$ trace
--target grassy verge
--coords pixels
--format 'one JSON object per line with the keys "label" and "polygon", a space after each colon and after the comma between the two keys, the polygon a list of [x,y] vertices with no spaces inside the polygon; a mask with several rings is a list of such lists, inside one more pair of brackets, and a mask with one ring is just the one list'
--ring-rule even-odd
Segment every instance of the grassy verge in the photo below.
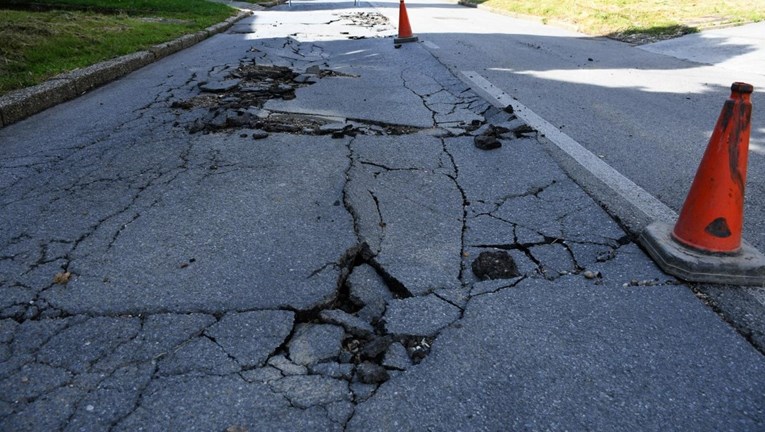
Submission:
{"label": "grassy verge", "polygon": [[[57,0],[64,7],[43,11],[37,9],[17,10],[29,6],[22,3],[13,4],[14,10],[0,8],[0,95],[16,89],[37,84],[55,75],[143,49],[207,27],[224,20],[236,11],[223,5],[199,0]],[[36,4],[53,3],[45,0],[34,0]]]}
{"label": "grassy verge", "polygon": [[503,11],[516,14],[537,16],[547,21],[560,21],[574,25],[582,32],[593,35],[605,35],[619,39],[635,42],[645,42],[673,37],[707,28],[765,20],[765,0],[514,0],[466,0],[472,3],[485,5]]}

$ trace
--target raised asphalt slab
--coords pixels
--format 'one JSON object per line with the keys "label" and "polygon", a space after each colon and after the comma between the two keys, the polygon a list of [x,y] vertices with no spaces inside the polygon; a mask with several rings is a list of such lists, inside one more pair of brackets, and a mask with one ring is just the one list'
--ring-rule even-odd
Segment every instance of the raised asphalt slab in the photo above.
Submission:
{"label": "raised asphalt slab", "polygon": [[[372,8],[353,8],[351,2],[296,2],[242,20],[232,29],[84,95],[0,130],[0,205],[8,219],[0,228],[0,416],[2,430],[266,430],[629,430],[758,431],[765,426],[765,358],[683,285],[660,272],[614,220],[560,169],[530,129],[514,114],[491,106],[417,43],[393,48],[394,27]],[[488,151],[475,146],[492,142],[502,146]]]}

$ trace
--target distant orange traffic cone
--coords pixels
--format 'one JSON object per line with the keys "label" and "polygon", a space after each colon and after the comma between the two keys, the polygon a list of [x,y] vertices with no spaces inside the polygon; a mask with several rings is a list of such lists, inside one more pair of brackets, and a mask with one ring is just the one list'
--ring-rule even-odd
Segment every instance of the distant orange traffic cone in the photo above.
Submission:
{"label": "distant orange traffic cone", "polygon": [[673,238],[683,244],[704,251],[730,253],[738,251],[741,245],[743,218],[743,210],[752,106],[750,101],[753,85],[737,82],[731,86],[731,95],[724,105],[672,234]]}
{"label": "distant orange traffic cone", "polygon": [[398,44],[410,42],[418,42],[418,37],[413,35],[409,21],[404,0],[400,0],[399,17],[399,30],[398,37],[394,39],[394,44]]}

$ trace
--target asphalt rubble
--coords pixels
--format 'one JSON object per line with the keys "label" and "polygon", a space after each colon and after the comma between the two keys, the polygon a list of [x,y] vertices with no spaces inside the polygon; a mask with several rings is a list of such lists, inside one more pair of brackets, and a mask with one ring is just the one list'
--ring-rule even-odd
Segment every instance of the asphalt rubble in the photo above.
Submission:
{"label": "asphalt rubble", "polygon": [[659,271],[627,234],[550,159],[531,130],[511,112],[491,107],[417,43],[394,49],[389,19],[373,10],[293,10],[291,16],[275,11],[239,21],[232,29],[74,101],[0,130],[2,211],[7,218],[0,231],[0,428],[4,430],[201,430],[208,431],[311,430],[762,430],[765,426],[765,361],[762,354],[697,298],[689,287]]}

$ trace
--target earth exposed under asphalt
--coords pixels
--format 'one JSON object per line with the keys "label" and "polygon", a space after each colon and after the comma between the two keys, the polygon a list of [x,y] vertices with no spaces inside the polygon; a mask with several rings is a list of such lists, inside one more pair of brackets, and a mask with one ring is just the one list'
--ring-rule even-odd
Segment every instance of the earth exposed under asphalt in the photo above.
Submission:
{"label": "earth exposed under asphalt", "polygon": [[[241,21],[231,30],[89,94],[0,131],[0,196],[4,219],[0,235],[0,430],[227,430],[656,430],[671,424],[694,430],[761,430],[765,422],[765,363],[761,354],[706,307],[687,287],[660,272],[611,218],[553,163],[533,133],[509,111],[491,107],[416,43],[394,49],[391,23],[373,9],[341,9],[349,4],[297,3]],[[477,146],[476,137],[490,137],[502,145]]]}

